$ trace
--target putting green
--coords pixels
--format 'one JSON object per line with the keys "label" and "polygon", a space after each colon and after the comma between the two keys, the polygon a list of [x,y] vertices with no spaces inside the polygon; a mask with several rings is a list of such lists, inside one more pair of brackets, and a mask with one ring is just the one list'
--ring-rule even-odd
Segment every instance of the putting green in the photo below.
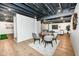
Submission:
{"label": "putting green", "polygon": [[1,34],[0,36],[0,40],[3,40],[8,39],[7,34]]}

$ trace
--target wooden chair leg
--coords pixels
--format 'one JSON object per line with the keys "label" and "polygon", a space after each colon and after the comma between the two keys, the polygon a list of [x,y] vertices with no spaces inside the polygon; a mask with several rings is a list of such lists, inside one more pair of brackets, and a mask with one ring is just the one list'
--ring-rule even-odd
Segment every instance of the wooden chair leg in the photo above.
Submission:
{"label": "wooden chair leg", "polygon": [[45,46],[43,47],[46,47],[46,43],[45,41]]}
{"label": "wooden chair leg", "polygon": [[[34,45],[36,41],[34,38]],[[39,42],[40,45],[40,40],[38,40]]]}
{"label": "wooden chair leg", "polygon": [[57,44],[57,40],[55,39],[56,44]]}
{"label": "wooden chair leg", "polygon": [[42,41],[40,42],[43,42],[43,38]]}
{"label": "wooden chair leg", "polygon": [[52,47],[53,47],[53,43],[51,42]]}
{"label": "wooden chair leg", "polygon": [[39,39],[39,43],[40,45],[40,41]]}
{"label": "wooden chair leg", "polygon": [[44,40],[44,37],[42,37],[42,41],[41,42],[45,41]]}
{"label": "wooden chair leg", "polygon": [[35,38],[34,40],[34,45],[35,43]]}

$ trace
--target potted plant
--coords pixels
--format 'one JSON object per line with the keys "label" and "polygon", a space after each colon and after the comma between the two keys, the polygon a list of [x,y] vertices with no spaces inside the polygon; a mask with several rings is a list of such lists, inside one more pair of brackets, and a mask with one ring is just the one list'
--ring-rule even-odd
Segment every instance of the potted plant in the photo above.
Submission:
{"label": "potted plant", "polygon": [[7,35],[5,34],[0,34],[0,40],[8,39]]}
{"label": "potted plant", "polygon": [[70,25],[68,25],[66,26],[67,34],[68,34],[70,30]]}

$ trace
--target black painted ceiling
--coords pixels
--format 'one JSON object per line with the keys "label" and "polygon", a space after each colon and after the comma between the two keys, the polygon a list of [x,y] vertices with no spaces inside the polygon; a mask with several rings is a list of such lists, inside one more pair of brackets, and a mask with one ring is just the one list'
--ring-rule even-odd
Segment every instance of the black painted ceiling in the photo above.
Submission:
{"label": "black painted ceiling", "polygon": [[8,11],[8,7],[9,8],[12,10],[9,12],[16,13],[17,13],[27,16],[34,18],[37,17],[35,18],[40,19],[42,17],[56,14],[59,8],[61,8],[62,12],[64,9],[69,9],[70,10],[75,8],[76,4],[77,3],[0,3],[0,10],[1,12]]}

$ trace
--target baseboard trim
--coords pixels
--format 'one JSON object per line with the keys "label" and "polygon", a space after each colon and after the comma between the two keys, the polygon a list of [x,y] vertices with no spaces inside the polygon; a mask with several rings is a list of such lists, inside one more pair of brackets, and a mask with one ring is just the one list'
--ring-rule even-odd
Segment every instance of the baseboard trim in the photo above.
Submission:
{"label": "baseboard trim", "polygon": [[23,41],[17,41],[17,43],[23,42],[24,41],[33,39],[32,36],[31,38],[22,40]]}

